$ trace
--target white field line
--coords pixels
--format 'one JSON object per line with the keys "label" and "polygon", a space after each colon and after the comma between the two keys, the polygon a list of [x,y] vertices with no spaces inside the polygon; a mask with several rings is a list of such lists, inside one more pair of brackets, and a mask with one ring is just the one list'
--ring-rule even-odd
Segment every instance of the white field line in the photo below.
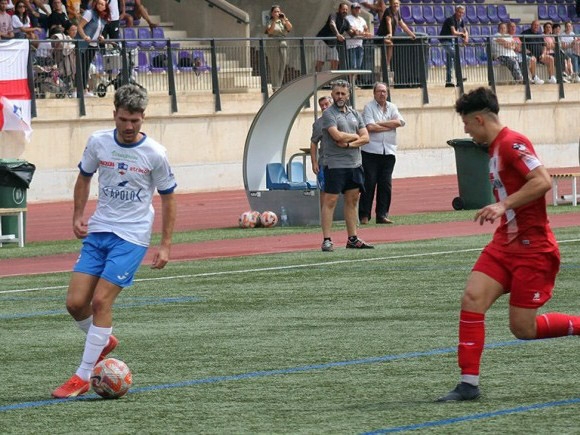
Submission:
{"label": "white field line", "polygon": [[[446,251],[439,251],[402,255],[385,257],[381,257],[358,259],[350,259],[313,263],[307,263],[283,266],[279,266],[214,272],[180,275],[135,279],[134,282],[141,282],[193,278],[197,278],[251,273],[308,268],[315,266],[329,266],[341,264],[352,264],[362,262],[381,261],[444,255],[481,251],[483,248],[473,248],[469,249]],[[50,287],[40,287],[24,289],[0,290],[0,294],[17,293],[50,290],[64,289],[68,286],[52,286]],[[572,239],[570,240],[557,241],[559,244],[580,242],[580,239]]]}

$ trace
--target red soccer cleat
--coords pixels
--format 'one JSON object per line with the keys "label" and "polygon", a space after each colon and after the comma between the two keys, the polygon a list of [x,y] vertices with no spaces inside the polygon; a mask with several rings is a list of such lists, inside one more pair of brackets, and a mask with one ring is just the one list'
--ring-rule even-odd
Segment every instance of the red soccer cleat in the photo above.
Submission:
{"label": "red soccer cleat", "polygon": [[56,389],[52,393],[52,397],[57,398],[66,398],[75,397],[83,394],[89,391],[90,387],[90,382],[82,380],[79,376],[75,374],[67,381],[62,385]]}
{"label": "red soccer cleat", "polygon": [[113,335],[112,334],[109,338],[107,345],[104,347],[100,355],[95,364],[95,365],[104,360],[106,356],[114,350],[118,344],[119,340]]}

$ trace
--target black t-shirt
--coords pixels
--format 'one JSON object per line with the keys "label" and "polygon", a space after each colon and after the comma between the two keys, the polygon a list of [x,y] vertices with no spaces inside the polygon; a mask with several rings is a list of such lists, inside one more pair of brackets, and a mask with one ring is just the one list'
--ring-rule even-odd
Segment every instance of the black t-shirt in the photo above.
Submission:
{"label": "black t-shirt", "polygon": [[70,25],[70,21],[67,16],[64,12],[60,13],[53,11],[49,16],[47,22],[47,26],[49,29],[53,26],[55,25],[59,25],[63,27],[63,29],[65,29]]}
{"label": "black t-shirt", "polygon": [[[351,29],[351,25],[347,19],[338,14],[331,14],[328,18],[326,23],[324,27],[317,33],[317,37],[336,37],[336,36],[329,23],[334,20],[337,29],[339,34],[341,35]],[[323,40],[326,44],[332,47],[336,46],[336,39],[331,40]]]}
{"label": "black t-shirt", "polygon": [[391,19],[391,27],[393,35],[395,34],[401,20],[402,20],[401,15],[399,11],[395,14],[389,6],[385,11],[380,21],[379,26],[377,33],[378,36],[388,36],[387,18],[390,17]]}
{"label": "black t-shirt", "polygon": [[538,34],[533,32],[530,27],[522,32],[522,39],[525,41],[526,49],[530,51],[531,54],[539,60],[543,52],[544,39],[542,34]]}
{"label": "black t-shirt", "polygon": [[[457,32],[463,32],[465,28],[465,24],[463,19],[457,20],[456,16],[454,15],[446,18],[443,24],[441,29],[440,36],[452,36],[453,34],[451,30],[452,26]],[[452,40],[448,38],[441,38],[441,42],[448,42]]]}

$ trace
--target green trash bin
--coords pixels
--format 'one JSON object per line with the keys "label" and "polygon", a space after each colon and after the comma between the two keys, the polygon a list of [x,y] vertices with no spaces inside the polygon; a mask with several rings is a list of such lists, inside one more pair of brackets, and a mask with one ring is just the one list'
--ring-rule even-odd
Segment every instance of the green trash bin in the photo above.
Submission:
{"label": "green trash bin", "polygon": [[455,151],[457,173],[459,192],[459,196],[453,199],[452,205],[455,210],[470,209],[478,209],[495,202],[489,176],[489,158],[487,146],[481,145],[476,143],[471,139],[454,139],[447,142]]}
{"label": "green trash bin", "polygon": [[[36,166],[24,160],[14,159],[0,159],[0,208],[27,208],[27,191],[33,176]],[[4,216],[0,218],[2,223],[2,234],[18,234],[18,216]],[[25,233],[21,236],[25,239]]]}

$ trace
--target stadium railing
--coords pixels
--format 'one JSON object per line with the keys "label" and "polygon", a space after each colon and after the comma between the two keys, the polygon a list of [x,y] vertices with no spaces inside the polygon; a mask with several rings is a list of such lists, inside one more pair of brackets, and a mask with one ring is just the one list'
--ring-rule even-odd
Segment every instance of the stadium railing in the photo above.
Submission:
{"label": "stadium railing", "polygon": [[[233,93],[260,92],[265,102],[273,92],[269,79],[267,38],[228,39],[228,38],[165,40],[119,40],[103,45],[96,55],[89,82],[92,92],[101,98],[113,93],[118,86],[130,82],[145,87],[149,92],[169,95],[172,113],[178,111],[179,96],[191,92],[209,92],[213,93],[216,113],[221,111],[221,97]],[[395,88],[416,88],[425,104],[429,104],[429,90],[445,86],[445,52],[442,48],[440,37],[429,32],[418,36],[416,40],[400,36],[393,38],[393,46],[386,45],[381,37],[363,41],[364,55],[362,69],[373,71],[369,74],[349,78],[357,88],[371,88],[376,81],[382,81]],[[520,87],[527,100],[532,98],[529,78],[526,73],[521,83],[514,82],[506,68],[491,59],[491,36],[479,35],[467,45],[455,44],[454,77],[468,78],[470,84],[488,85],[497,91],[497,86],[510,84]],[[36,58],[31,49],[29,75],[33,97],[32,112],[36,117],[36,98],[78,98],[80,116],[85,116],[85,98],[81,79],[81,62],[76,61],[75,74],[68,74],[56,60],[48,64],[45,59]],[[287,64],[283,82],[314,72],[316,60],[316,38],[287,38]],[[566,98],[558,37],[556,37],[556,91],[560,100]],[[339,54],[339,69],[350,69],[345,43],[339,43],[336,48]],[[59,53],[61,40],[49,41],[53,44],[53,53]],[[545,68],[538,63],[538,72],[541,78],[547,79]],[[463,93],[463,80],[457,80],[457,85]],[[79,46],[75,46],[76,58],[80,58]],[[527,71],[527,65],[522,65],[522,71]],[[53,56],[55,60],[64,56]],[[523,38],[525,44],[531,41]],[[327,42],[337,42],[334,38]]]}

